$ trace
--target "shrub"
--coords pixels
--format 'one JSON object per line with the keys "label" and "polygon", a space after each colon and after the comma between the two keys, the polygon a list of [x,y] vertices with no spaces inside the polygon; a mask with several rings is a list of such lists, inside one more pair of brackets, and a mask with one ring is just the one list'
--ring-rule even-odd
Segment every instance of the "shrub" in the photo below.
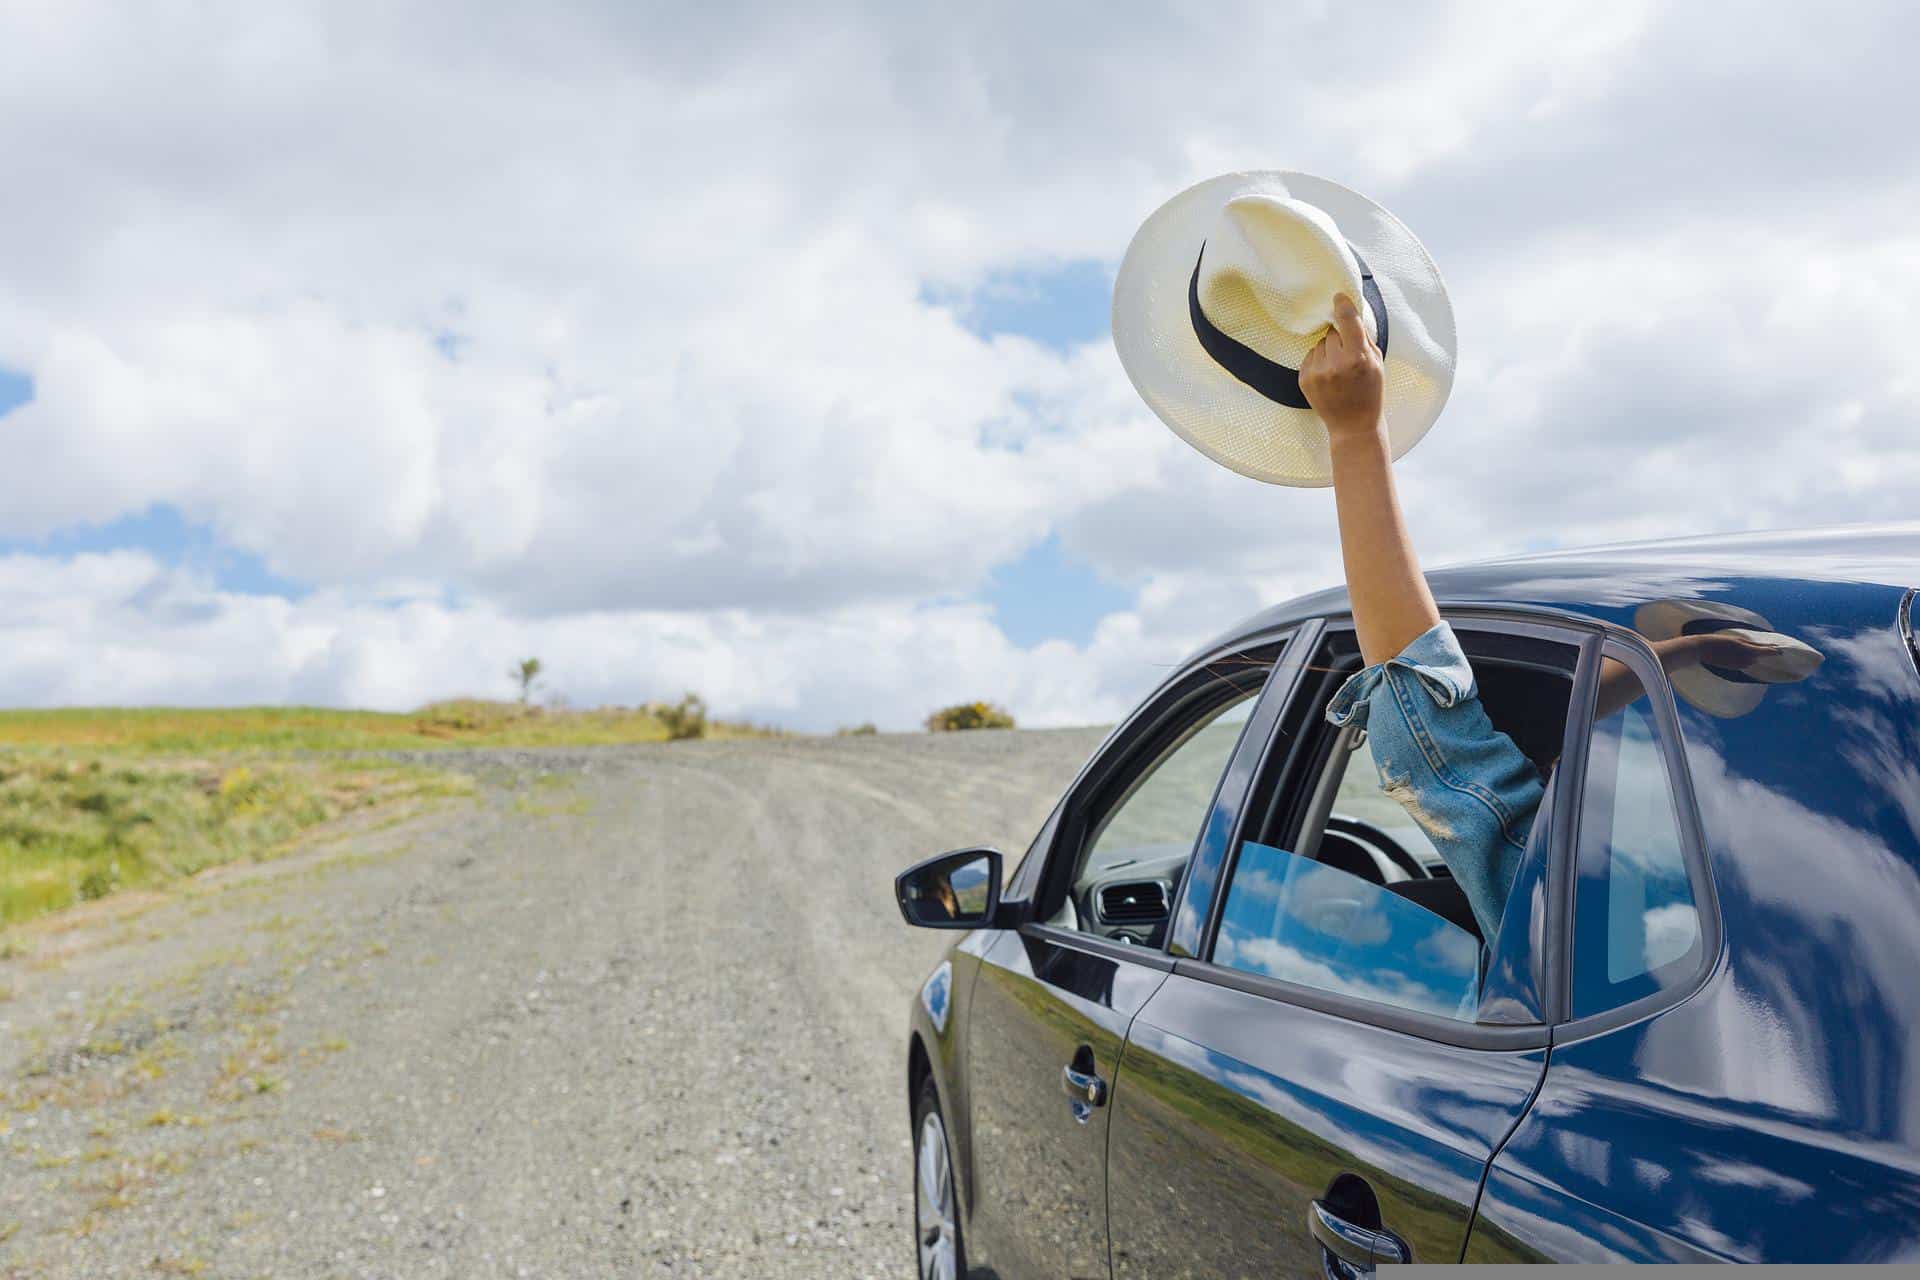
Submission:
{"label": "shrub", "polygon": [[925,724],[928,732],[940,732],[982,729],[1013,729],[1016,723],[1010,713],[994,704],[982,701],[958,704],[937,710],[927,717]]}
{"label": "shrub", "polygon": [[864,722],[858,725],[841,727],[835,730],[836,736],[869,736],[876,735],[878,731],[876,726],[870,722]]}
{"label": "shrub", "polygon": [[94,867],[82,875],[77,886],[77,895],[81,900],[90,901],[105,897],[118,887],[120,880],[119,865],[116,861],[100,867]]}
{"label": "shrub", "polygon": [[654,708],[654,714],[666,728],[668,740],[698,739],[706,736],[708,731],[707,710],[704,700],[697,693],[689,692],[675,705],[661,705]]}
{"label": "shrub", "polygon": [[414,714],[415,731],[421,735],[440,738],[501,732],[541,717],[543,709],[533,705],[478,699],[455,699],[427,704]]}

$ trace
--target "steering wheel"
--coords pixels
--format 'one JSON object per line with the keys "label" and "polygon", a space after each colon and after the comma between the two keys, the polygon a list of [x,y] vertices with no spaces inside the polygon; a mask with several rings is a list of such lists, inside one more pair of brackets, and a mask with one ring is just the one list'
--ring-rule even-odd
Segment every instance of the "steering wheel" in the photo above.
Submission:
{"label": "steering wheel", "polygon": [[1430,871],[1401,844],[1379,827],[1367,821],[1339,814],[1329,815],[1326,826],[1326,833],[1343,836],[1350,840],[1376,849],[1411,878],[1420,879],[1432,878]]}

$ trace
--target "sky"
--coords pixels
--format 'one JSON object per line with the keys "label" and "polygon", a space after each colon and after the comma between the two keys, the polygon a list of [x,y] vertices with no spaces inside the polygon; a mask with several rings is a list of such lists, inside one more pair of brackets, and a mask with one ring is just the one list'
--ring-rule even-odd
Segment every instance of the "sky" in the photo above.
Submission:
{"label": "sky", "polygon": [[581,706],[704,695],[718,713],[812,731],[862,722],[907,729],[938,704],[986,697],[1034,726],[1113,720],[1197,645],[1251,612],[1339,577],[1330,494],[1258,485],[1208,462],[1162,427],[1131,391],[1107,335],[1111,277],[1135,227],[1174,192],[1233,168],[1301,168],[1367,192],[1416,230],[1447,277],[1461,339],[1457,383],[1441,422],[1397,467],[1409,520],[1428,563],[1642,537],[1911,518],[1920,484],[1916,365],[1904,343],[1920,317],[1920,98],[1909,63],[1920,29],[1914,5],[1365,4],[545,5],[354,3],[0,4],[0,627],[0,705],[304,703],[406,709],[446,695],[508,696],[510,662],[539,655],[553,694]]}

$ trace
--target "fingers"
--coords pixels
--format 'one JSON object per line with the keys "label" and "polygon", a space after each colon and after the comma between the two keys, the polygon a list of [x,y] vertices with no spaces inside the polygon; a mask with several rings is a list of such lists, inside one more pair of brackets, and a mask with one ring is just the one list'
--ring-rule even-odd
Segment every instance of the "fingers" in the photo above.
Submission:
{"label": "fingers", "polygon": [[1301,375],[1327,373],[1341,367],[1349,360],[1362,358],[1368,349],[1366,337],[1353,300],[1345,293],[1334,296],[1334,323],[1301,363],[1300,370]]}
{"label": "fingers", "polygon": [[1342,436],[1378,430],[1381,423],[1382,371],[1379,356],[1361,328],[1359,315],[1352,298],[1341,294],[1335,298],[1334,323],[1301,363],[1299,375],[1300,390],[1333,435]]}
{"label": "fingers", "polygon": [[1344,347],[1356,352],[1366,349],[1367,341],[1358,309],[1353,299],[1345,293],[1335,295],[1333,306],[1334,332],[1338,334]]}
{"label": "fingers", "polygon": [[1784,647],[1776,642],[1765,642],[1738,635],[1710,635],[1704,638],[1701,650],[1701,659],[1709,664],[1733,670],[1746,670],[1765,658],[1781,653]]}
{"label": "fingers", "polygon": [[1330,331],[1307,354],[1300,364],[1299,373],[1302,378],[1310,378],[1317,375],[1329,357],[1328,343],[1338,341],[1337,336]]}

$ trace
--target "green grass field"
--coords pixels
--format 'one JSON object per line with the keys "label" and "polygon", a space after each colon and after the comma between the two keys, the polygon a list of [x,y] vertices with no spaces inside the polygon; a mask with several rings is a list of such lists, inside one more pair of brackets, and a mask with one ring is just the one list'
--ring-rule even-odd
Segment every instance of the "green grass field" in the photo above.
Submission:
{"label": "green grass field", "polygon": [[[469,699],[400,714],[304,708],[175,709],[75,709],[0,712],[0,928],[127,888],[159,886],[217,864],[273,856],[303,831],[344,814],[468,790],[466,779],[434,768],[350,757],[346,753],[396,750],[601,745],[664,741],[668,723],[648,708],[560,711]],[[749,726],[709,722],[707,736],[735,737],[765,733]]]}
{"label": "green grass field", "polygon": [[[0,749],[42,747],[79,748],[112,752],[335,751],[439,748],[598,745],[661,741],[668,736],[664,721],[646,708],[556,711],[498,702],[469,700],[434,704],[407,714],[290,707],[214,709],[86,708],[39,711],[0,711]],[[737,736],[757,732],[747,727],[717,723],[711,726],[712,736]]]}
{"label": "green grass field", "polygon": [[63,751],[0,751],[0,925],[9,925],[125,889],[160,886],[217,864],[268,857],[310,827],[351,812],[469,790],[467,779],[426,768],[381,762],[329,760],[138,758],[123,753],[78,755]]}

